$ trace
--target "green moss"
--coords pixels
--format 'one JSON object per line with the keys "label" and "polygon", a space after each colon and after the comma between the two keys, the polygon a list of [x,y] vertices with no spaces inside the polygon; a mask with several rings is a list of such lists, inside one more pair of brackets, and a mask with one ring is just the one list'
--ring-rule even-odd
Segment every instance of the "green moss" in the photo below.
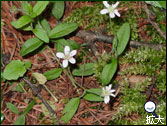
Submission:
{"label": "green moss", "polygon": [[162,70],[161,69],[160,74],[157,75],[156,82],[156,86],[158,87],[159,91],[161,91],[163,94],[166,93],[166,70],[164,70],[166,69]]}
{"label": "green moss", "polygon": [[149,48],[138,48],[140,49],[135,49],[131,51],[128,51],[124,56],[120,58],[120,64],[129,63],[130,63],[130,65],[122,70],[119,74],[123,75],[124,74],[133,74],[138,75],[136,74],[144,75],[153,76],[151,75],[156,75],[157,71],[159,71],[161,70],[163,65],[166,64],[166,49],[165,49],[161,51],[154,50]]}
{"label": "green moss", "polygon": [[[146,97],[145,93],[141,93],[146,89],[151,82],[151,78],[156,75],[156,85],[159,91],[162,92],[162,96],[157,96],[158,101],[156,113],[161,115],[165,120],[166,125],[166,97],[163,96],[166,94],[166,71],[164,67],[166,64],[166,49],[159,51],[154,50],[149,48],[140,48],[127,51],[124,56],[119,58],[119,64],[122,65],[128,62],[129,66],[119,70],[118,73],[124,79],[118,82],[121,88],[120,92],[121,102],[119,106],[117,111],[108,124],[131,125],[142,125],[146,124],[146,115],[153,115],[144,111],[144,104],[146,101]],[[115,34],[118,30],[121,25],[126,22],[129,22],[131,29],[131,40],[142,41],[138,34],[138,18],[133,9],[132,8],[134,2],[127,2],[123,1],[119,3],[119,7],[127,7],[130,9],[121,15],[123,17],[112,19],[110,21],[109,15],[101,15],[100,12],[101,9],[105,8],[102,2],[97,3],[91,6],[80,8],[75,9],[65,20],[65,22],[75,22],[79,24],[83,28],[87,30],[98,30],[100,25],[106,25],[104,30],[106,33]],[[147,34],[150,38],[149,42],[154,43],[166,43],[164,40],[150,23],[146,28]],[[161,11],[159,8],[150,7],[151,11],[156,14],[157,17],[155,22],[159,25],[162,30],[166,33],[166,24],[161,23],[166,20],[166,13]],[[145,81],[140,83],[136,83],[133,87],[129,88],[129,82],[125,75],[134,75],[132,74],[139,75],[146,75]],[[95,67],[95,75],[100,83],[100,77],[102,69],[106,61],[102,60],[99,60]],[[140,116],[137,120],[128,121],[125,117],[129,117],[133,116],[133,112],[139,114]],[[140,18],[147,18],[144,9],[141,10]],[[118,83],[115,79],[113,85]],[[110,2],[111,5],[114,2]]]}
{"label": "green moss", "polygon": [[[91,6],[86,6],[82,8],[78,8],[73,11],[65,20],[65,22],[75,22],[79,24],[82,28],[87,29],[95,30],[99,29],[99,26],[103,24],[105,24],[105,32],[110,32],[110,34],[115,34],[118,30],[121,25],[126,22],[130,22],[129,23],[131,27],[131,40],[142,41],[139,36],[138,33],[138,22],[137,24],[138,17],[134,11],[134,10],[132,7],[134,2],[129,2],[121,1],[118,7],[129,7],[129,10],[124,13],[121,18],[117,17],[113,19],[110,19],[108,14],[104,15],[101,15],[100,12],[103,8],[105,8],[102,2],[97,3]],[[165,41],[159,34],[152,25],[147,25],[146,31],[148,36],[151,36],[151,38],[149,41],[149,42],[154,43],[165,43]],[[160,27],[165,33],[166,31],[166,24],[161,23],[166,20],[166,13],[161,11],[160,10],[159,8],[151,7],[152,12],[157,16],[156,21]],[[140,19],[141,18],[147,18],[144,9],[141,9]],[[114,2],[110,2],[111,5]]]}

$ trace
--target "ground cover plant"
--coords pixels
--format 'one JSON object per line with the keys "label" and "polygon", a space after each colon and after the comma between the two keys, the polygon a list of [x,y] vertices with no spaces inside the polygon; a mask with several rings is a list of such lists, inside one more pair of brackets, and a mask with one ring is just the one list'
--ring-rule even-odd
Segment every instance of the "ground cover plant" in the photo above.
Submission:
{"label": "ground cover plant", "polygon": [[156,104],[156,114],[164,118],[157,124],[162,124],[166,125],[166,1],[159,2],[153,1],[146,2],[142,1],[135,2],[123,1],[80,2],[82,1],[33,1],[29,2],[25,1],[3,1],[1,4],[1,96],[1,124],[30,125],[40,125],[44,124],[51,125],[59,125],[63,124],[74,125],[143,125],[147,124],[146,117],[152,115],[152,113],[147,113],[144,109],[144,104],[148,101],[154,101]]}

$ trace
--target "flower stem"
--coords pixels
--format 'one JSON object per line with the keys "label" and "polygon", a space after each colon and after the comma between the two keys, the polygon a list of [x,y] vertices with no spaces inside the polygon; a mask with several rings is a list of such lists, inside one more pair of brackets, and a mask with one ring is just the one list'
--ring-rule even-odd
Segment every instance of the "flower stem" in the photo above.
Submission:
{"label": "flower stem", "polygon": [[[72,75],[70,70],[68,69],[64,69],[62,65],[59,61],[58,59],[52,50],[49,46],[47,46],[50,51],[54,57],[57,62],[59,63],[63,70],[66,75],[68,76],[75,88],[77,88],[77,86],[78,86],[84,90],[85,93],[86,89],[80,85],[80,84],[76,82]],[[77,90],[79,94],[80,94],[79,91],[80,90]],[[95,62],[95,61],[94,60],[94,62]]]}
{"label": "flower stem", "polygon": [[96,61],[86,54],[85,51],[82,50],[82,51],[91,61],[95,63]]}
{"label": "flower stem", "polygon": [[44,86],[47,91],[48,91],[55,101],[55,102],[59,101],[57,99],[48,88],[44,83],[43,87]]}

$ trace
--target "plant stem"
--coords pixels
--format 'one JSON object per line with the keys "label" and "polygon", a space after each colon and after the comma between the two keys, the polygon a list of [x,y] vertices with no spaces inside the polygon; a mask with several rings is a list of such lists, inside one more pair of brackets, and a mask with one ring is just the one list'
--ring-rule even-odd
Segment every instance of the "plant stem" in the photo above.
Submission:
{"label": "plant stem", "polygon": [[82,50],[82,51],[91,61],[95,63],[96,61],[89,56]]}
{"label": "plant stem", "polygon": [[69,75],[71,78],[75,83],[77,85],[84,90],[87,90],[83,87],[73,79],[72,75],[70,71],[71,70],[68,70],[69,74]]}
{"label": "plant stem", "polygon": [[44,86],[47,91],[48,91],[55,101],[55,102],[59,101],[57,99],[48,88],[44,83],[43,87]]}
{"label": "plant stem", "polygon": [[27,93],[27,92],[21,84],[18,85],[22,88],[25,93]]}
{"label": "plant stem", "polygon": [[75,88],[77,88],[76,83],[72,76],[71,77],[67,70],[63,68],[62,64],[61,64],[56,56],[52,50],[49,46],[47,46],[50,51],[54,57],[57,62],[59,63],[63,70],[66,75],[68,76]]}

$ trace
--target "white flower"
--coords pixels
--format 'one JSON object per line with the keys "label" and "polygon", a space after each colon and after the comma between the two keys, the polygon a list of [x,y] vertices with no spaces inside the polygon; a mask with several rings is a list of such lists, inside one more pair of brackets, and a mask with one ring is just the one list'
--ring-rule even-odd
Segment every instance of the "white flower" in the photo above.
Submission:
{"label": "white flower", "polygon": [[68,61],[69,62],[73,64],[77,63],[76,62],[76,61],[73,57],[75,54],[76,56],[77,50],[74,50],[70,51],[70,47],[69,46],[65,46],[64,51],[64,53],[60,52],[57,52],[56,55],[58,58],[64,59],[62,64],[65,69],[68,65]]}
{"label": "white flower", "polygon": [[112,84],[110,84],[110,85],[102,88],[102,92],[101,96],[105,97],[104,98],[104,102],[105,104],[109,103],[110,99],[110,95],[111,96],[115,97],[116,96],[112,93],[116,91],[114,90],[115,89],[111,90]]}
{"label": "white flower", "polygon": [[106,9],[101,10],[100,12],[101,14],[105,14],[109,13],[110,18],[114,18],[116,14],[119,18],[120,16],[120,14],[117,9],[116,9],[119,3],[119,2],[114,3],[116,4],[109,5],[107,1],[103,1],[103,3],[106,8]]}

